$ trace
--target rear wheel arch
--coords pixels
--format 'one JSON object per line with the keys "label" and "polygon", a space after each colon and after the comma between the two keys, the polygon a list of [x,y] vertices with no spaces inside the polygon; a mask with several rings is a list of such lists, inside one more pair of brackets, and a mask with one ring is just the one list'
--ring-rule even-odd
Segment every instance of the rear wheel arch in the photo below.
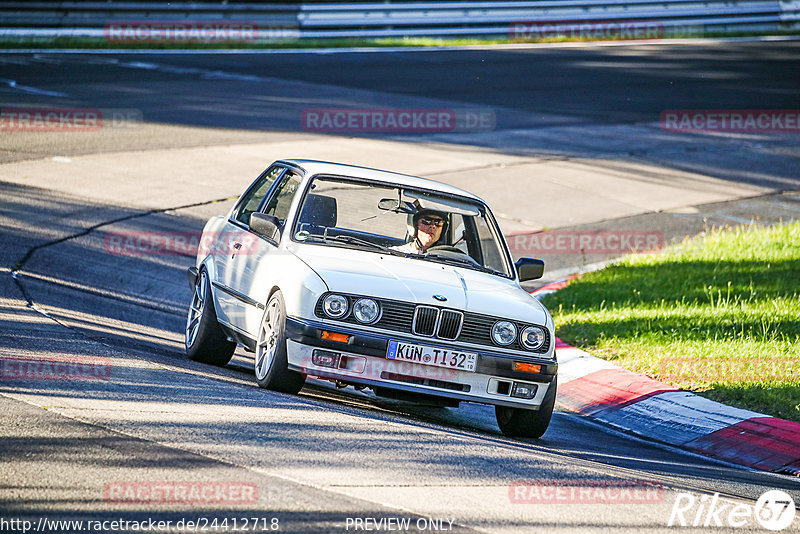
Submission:
{"label": "rear wheel arch", "polygon": [[228,340],[227,335],[218,322],[216,311],[216,306],[208,271],[201,265],[194,285],[192,299],[189,306],[185,335],[185,346],[187,355],[191,360],[221,366],[226,365],[231,358],[236,347],[236,343]]}
{"label": "rear wheel arch", "polygon": [[216,274],[217,274],[216,266],[211,256],[208,256],[202,261],[198,267],[198,275],[202,270],[206,270],[209,282],[211,295],[211,300],[214,306],[215,313],[219,313],[218,301],[217,297],[219,289],[216,286],[214,282],[217,278]]}

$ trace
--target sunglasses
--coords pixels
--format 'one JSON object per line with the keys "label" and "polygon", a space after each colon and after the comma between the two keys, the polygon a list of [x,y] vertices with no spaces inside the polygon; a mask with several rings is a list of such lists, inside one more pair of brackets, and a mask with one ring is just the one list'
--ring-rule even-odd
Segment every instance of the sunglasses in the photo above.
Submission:
{"label": "sunglasses", "polygon": [[419,221],[423,224],[428,226],[432,226],[433,225],[437,227],[442,227],[444,224],[444,220],[440,218],[434,218],[422,217]]}

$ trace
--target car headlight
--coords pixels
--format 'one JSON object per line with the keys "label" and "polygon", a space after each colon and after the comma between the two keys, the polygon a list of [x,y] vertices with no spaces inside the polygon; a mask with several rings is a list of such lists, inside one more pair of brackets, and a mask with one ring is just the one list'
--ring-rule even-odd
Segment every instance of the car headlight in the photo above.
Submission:
{"label": "car headlight", "polygon": [[528,326],[522,332],[520,338],[522,345],[529,350],[538,350],[543,346],[546,340],[546,334],[543,328],[536,326]]}
{"label": "car headlight", "polygon": [[358,321],[362,323],[371,323],[377,320],[380,312],[380,309],[376,301],[372,300],[373,299],[362,298],[355,303],[353,309],[353,314]]}
{"label": "car headlight", "polygon": [[497,321],[492,328],[492,337],[495,343],[499,345],[509,345],[515,341],[517,333],[517,329],[515,325],[508,321]]}
{"label": "car headlight", "polygon": [[346,297],[336,294],[329,294],[323,301],[323,310],[328,317],[335,318],[341,318],[348,312],[348,302]]}

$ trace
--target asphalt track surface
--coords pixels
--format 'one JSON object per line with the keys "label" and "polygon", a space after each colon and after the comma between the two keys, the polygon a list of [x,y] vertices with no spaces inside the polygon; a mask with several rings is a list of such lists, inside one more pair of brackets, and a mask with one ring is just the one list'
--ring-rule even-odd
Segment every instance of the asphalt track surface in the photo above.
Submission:
{"label": "asphalt track surface", "polygon": [[[105,239],[110,232],[198,230],[209,216],[225,211],[241,188],[216,183],[161,192],[163,176],[180,181],[177,174],[141,177],[137,187],[157,191],[160,198],[142,203],[115,177],[122,152],[246,143],[312,142],[316,134],[302,131],[298,118],[307,107],[464,105],[493,110],[498,120],[494,131],[463,134],[362,136],[407,143],[408,159],[430,144],[466,151],[494,150],[509,154],[598,160],[623,157],[728,180],[731,187],[753,187],[751,196],[699,207],[604,220],[605,227],[652,227],[672,238],[701,231],[708,225],[759,218],[767,222],[798,216],[797,137],[776,135],[735,138],[667,137],[653,124],[664,109],[799,109],[798,42],[495,51],[206,55],[0,54],[2,78],[17,82],[0,88],[3,105],[137,109],[147,124],[129,131],[56,138],[30,132],[3,137],[2,197],[0,350],[5,357],[54,355],[103,359],[112,369],[109,379],[90,381],[0,381],[1,517],[100,519],[278,517],[282,531],[346,531],[349,518],[454,519],[453,531],[665,531],[678,491],[707,496],[717,492],[731,502],[753,503],[767,489],[784,489],[800,504],[800,483],[795,479],[745,470],[627,436],[559,410],[541,440],[512,440],[499,434],[491,408],[464,404],[459,410],[408,406],[315,383],[295,397],[259,390],[253,382],[251,357],[240,349],[231,365],[222,369],[187,362],[181,344],[189,292],[183,272],[194,261],[190,254],[122,256],[109,253]],[[258,486],[258,501],[215,504],[112,503],[103,495],[109,484],[165,481],[242,482]],[[618,487],[641,482],[664,488],[657,501],[613,503],[513,501],[508,488],[517,480],[532,480],[543,486]],[[64,166],[64,190],[32,170],[42,158],[107,153],[103,174],[76,177]],[[574,267],[586,258],[559,258],[563,267]],[[764,531],[753,519],[744,530]]]}

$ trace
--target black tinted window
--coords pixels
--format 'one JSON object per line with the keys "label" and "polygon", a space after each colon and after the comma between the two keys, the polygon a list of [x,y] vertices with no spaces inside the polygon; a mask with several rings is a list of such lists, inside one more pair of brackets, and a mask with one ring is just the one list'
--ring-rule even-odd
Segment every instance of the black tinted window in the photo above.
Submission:
{"label": "black tinted window", "polygon": [[285,175],[272,197],[268,205],[264,211],[266,214],[276,216],[280,221],[283,224],[288,216],[289,210],[293,199],[297,191],[301,181],[301,176],[293,172],[289,171]]}
{"label": "black tinted window", "polygon": [[238,221],[249,225],[250,214],[258,210],[261,203],[272,185],[284,169],[284,167],[278,166],[273,166],[266,171],[260,176],[255,185],[246,194],[241,202],[235,217]]}

